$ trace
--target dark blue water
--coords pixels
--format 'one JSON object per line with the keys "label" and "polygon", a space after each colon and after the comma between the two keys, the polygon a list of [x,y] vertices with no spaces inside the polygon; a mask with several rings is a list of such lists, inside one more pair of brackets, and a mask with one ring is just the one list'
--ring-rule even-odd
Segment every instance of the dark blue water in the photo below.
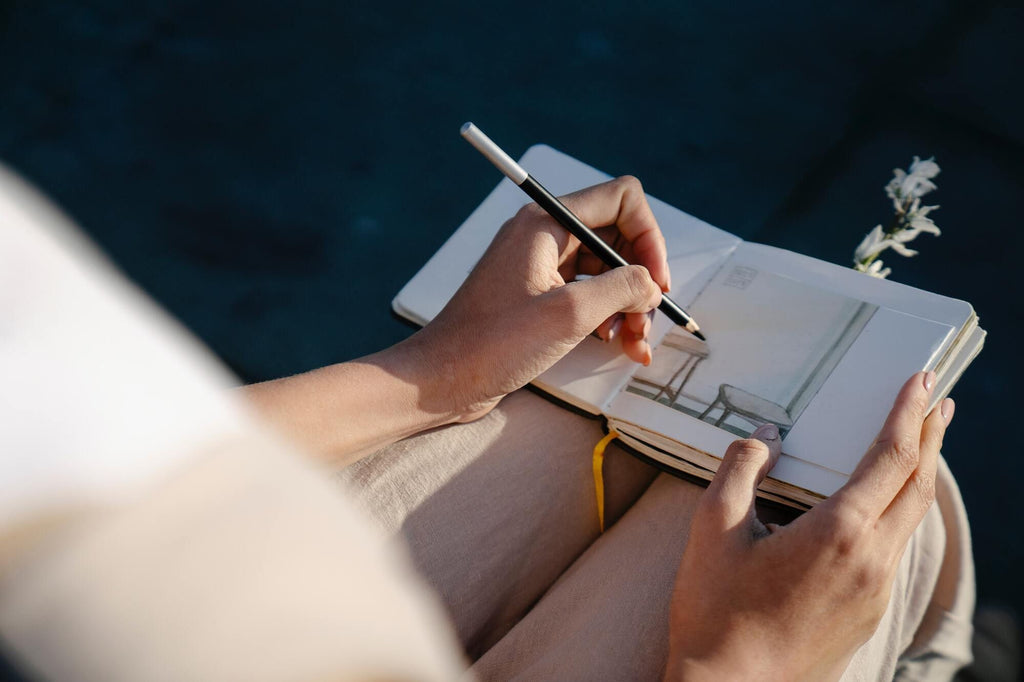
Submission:
{"label": "dark blue water", "polygon": [[892,261],[895,280],[972,301],[990,335],[987,348],[953,392],[959,408],[944,451],[961,484],[973,523],[981,600],[1009,602],[1024,613],[1021,485],[1024,465],[1019,429],[1021,298],[1021,189],[1024,182],[1024,101],[1019,84],[1024,13],[1019,6],[981,1],[817,3],[695,2],[543,4],[527,15],[520,3],[356,3],[269,0],[264,2],[9,2],[0,4],[0,157],[52,195],[147,291],[188,325],[246,381],[278,376],[366,354],[408,334],[388,313],[391,298],[499,179],[457,135],[460,123],[472,119],[516,156],[536,141],[550,144],[609,172],[638,174],[652,194],[741,236],[845,264],[863,233],[890,215],[881,186],[914,155],[935,156],[941,165],[935,218],[945,234],[919,238],[920,257]]}

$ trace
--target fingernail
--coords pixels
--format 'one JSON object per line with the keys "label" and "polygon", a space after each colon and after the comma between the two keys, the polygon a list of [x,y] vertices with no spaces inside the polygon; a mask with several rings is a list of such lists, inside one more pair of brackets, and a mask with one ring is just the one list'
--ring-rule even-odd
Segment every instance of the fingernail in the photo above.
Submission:
{"label": "fingernail", "polygon": [[620,332],[624,318],[620,317],[613,322],[609,330],[607,339],[609,342],[616,338]]}
{"label": "fingernail", "polygon": [[648,344],[646,347],[644,355],[643,364],[645,367],[650,365],[652,361],[652,354],[650,345]]}
{"label": "fingernail", "polygon": [[751,434],[753,438],[763,441],[773,441],[779,439],[779,431],[776,425],[767,422],[759,427]]}
{"label": "fingernail", "polygon": [[947,425],[949,424],[955,412],[955,403],[952,398],[945,398],[940,407],[940,412]]}
{"label": "fingernail", "polygon": [[928,371],[924,377],[924,386],[926,390],[931,391],[935,383],[936,375],[934,371]]}

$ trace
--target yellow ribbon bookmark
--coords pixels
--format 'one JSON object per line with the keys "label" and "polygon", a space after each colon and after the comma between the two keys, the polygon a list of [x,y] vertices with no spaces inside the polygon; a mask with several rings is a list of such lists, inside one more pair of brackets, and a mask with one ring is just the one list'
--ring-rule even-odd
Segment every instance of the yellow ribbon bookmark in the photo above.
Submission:
{"label": "yellow ribbon bookmark", "polygon": [[603,469],[604,453],[607,446],[612,440],[616,439],[619,435],[613,428],[608,434],[597,443],[593,451],[593,459],[592,461],[600,532],[603,533],[605,528],[604,521],[604,492]]}

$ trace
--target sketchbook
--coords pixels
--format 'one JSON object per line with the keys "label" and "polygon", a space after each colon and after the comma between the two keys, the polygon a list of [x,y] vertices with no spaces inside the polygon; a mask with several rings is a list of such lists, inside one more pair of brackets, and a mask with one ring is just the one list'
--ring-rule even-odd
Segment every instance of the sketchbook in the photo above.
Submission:
{"label": "sketchbook", "polygon": [[[761,497],[807,509],[842,487],[877,434],[901,385],[916,370],[936,371],[935,405],[944,398],[982,347],[986,335],[969,303],[856,272],[852,269],[769,246],[747,242],[652,197],[647,197],[666,239],[673,284],[670,296],[694,316],[709,339],[704,343],[657,313],[651,330],[652,362],[646,368],[628,360],[616,345],[590,337],[533,382],[543,392],[605,421],[627,447],[670,471],[710,481],[729,443],[769,421],[781,428],[783,456],[758,491]],[[472,269],[501,225],[530,199],[505,178],[392,301],[396,314],[422,326],[438,314]],[[607,180],[609,176],[545,145],[536,145],[518,163],[558,196]]]}

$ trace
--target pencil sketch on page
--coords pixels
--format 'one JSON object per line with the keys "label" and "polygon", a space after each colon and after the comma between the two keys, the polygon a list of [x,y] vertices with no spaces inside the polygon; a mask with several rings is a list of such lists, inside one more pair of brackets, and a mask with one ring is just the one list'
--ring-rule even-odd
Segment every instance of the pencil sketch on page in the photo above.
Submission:
{"label": "pencil sketch on page", "polygon": [[757,426],[769,422],[777,425],[785,436],[879,307],[748,266],[736,265],[720,270],[688,309],[707,334],[708,344],[677,327],[668,333],[653,351],[651,365],[636,372],[624,390],[650,399],[742,437],[748,436]]}

